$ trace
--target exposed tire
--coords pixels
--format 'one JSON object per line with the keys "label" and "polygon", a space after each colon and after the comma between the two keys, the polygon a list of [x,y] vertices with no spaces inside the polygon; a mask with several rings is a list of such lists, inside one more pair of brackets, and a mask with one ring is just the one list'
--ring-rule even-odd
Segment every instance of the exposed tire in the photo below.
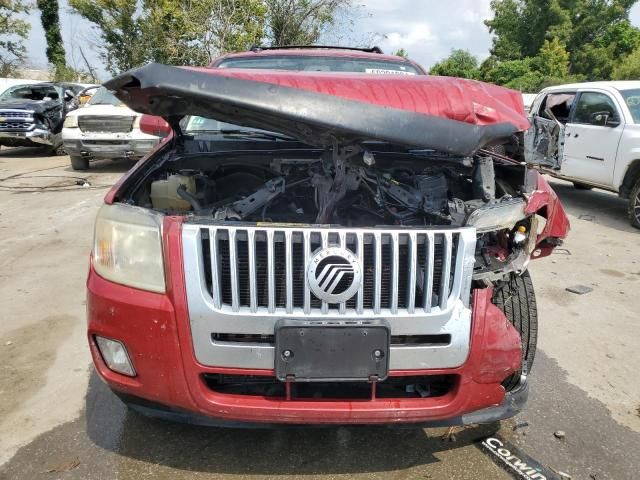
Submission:
{"label": "exposed tire", "polygon": [[523,356],[522,368],[503,381],[503,385],[508,392],[518,385],[523,368],[527,374],[533,365],[536,350],[538,326],[537,309],[535,294],[532,281],[529,272],[525,271],[521,276],[512,274],[508,282],[494,292],[493,303],[502,310],[507,318],[521,335]]}
{"label": "exposed tire", "polygon": [[632,189],[629,199],[628,210],[628,215],[630,223],[633,227],[640,229],[640,178],[639,178]]}
{"label": "exposed tire", "polygon": [[48,150],[50,156],[60,156],[66,154],[63,143],[61,133],[59,133],[54,135],[52,140],[53,144]]}
{"label": "exposed tire", "polygon": [[580,190],[592,190],[593,188],[593,187],[587,184],[582,183],[578,182],[573,182],[575,189]]}
{"label": "exposed tire", "polygon": [[71,165],[73,169],[74,170],[79,171],[88,170],[89,168],[89,159],[85,157],[77,156],[70,156]]}

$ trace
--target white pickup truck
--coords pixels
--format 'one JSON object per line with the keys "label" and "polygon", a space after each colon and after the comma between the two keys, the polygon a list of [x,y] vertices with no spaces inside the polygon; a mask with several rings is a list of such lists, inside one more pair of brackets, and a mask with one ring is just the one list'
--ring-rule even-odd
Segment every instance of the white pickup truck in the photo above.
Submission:
{"label": "white pickup truck", "polygon": [[145,155],[157,145],[159,137],[142,132],[140,128],[140,121],[142,114],[137,113],[130,109],[103,87],[100,87],[85,106],[72,112],[66,117],[62,130],[62,138],[65,150],[70,157],[71,165],[74,170],[88,170],[90,160],[99,159],[111,159],[128,158],[137,160]]}
{"label": "white pickup truck", "polygon": [[547,88],[540,92],[534,101],[530,113],[531,128],[525,133],[525,161],[552,176],[573,182],[576,188],[585,189],[598,188],[615,192],[629,201],[628,214],[631,225],[640,229],[640,81],[609,81],[562,85]]}

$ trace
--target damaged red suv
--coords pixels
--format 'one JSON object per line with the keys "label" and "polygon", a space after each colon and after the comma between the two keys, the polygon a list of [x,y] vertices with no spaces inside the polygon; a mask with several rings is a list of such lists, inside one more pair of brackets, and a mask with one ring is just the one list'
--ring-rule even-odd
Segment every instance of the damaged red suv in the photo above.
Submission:
{"label": "damaged red suv", "polygon": [[491,422],[514,416],[527,401],[527,378],[535,355],[537,322],[535,297],[527,266],[531,258],[548,255],[568,232],[568,220],[555,194],[538,173],[498,153],[500,145],[528,126],[519,92],[474,81],[426,76],[408,60],[359,51],[356,72],[338,69],[328,49],[321,57],[290,51],[291,69],[285,69],[286,59],[259,70],[254,62],[263,52],[251,52],[232,58],[253,59],[253,64],[224,65],[224,59],[214,68],[181,68],[152,64],[124,74],[104,84],[135,111],[163,117],[173,130],[157,149],[135,166],[109,193],[98,215],[88,283],[88,338],[97,371],[114,392],[131,407],[146,414],[201,424],[415,424],[437,426]]}

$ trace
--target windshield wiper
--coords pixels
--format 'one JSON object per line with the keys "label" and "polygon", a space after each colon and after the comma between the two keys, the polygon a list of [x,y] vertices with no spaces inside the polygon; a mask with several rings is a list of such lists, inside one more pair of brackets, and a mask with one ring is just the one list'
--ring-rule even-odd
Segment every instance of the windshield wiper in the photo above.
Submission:
{"label": "windshield wiper", "polygon": [[220,129],[202,130],[198,129],[187,131],[192,134],[205,133],[214,133],[223,135],[238,136],[248,138],[259,138],[273,140],[295,140],[294,138],[283,134],[269,132],[235,129]]}

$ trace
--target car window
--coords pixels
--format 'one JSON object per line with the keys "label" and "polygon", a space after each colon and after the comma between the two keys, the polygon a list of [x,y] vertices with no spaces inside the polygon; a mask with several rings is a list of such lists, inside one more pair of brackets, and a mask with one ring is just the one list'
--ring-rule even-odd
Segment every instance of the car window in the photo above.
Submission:
{"label": "car window", "polygon": [[620,92],[633,118],[634,124],[640,124],[640,89],[631,89],[629,90],[623,90]]}
{"label": "car window", "polygon": [[274,56],[249,57],[241,57],[225,59],[217,66],[220,68],[274,69],[275,70],[308,71],[355,72],[374,74],[388,74],[415,75],[419,74],[416,68],[406,61],[397,61],[379,60],[362,58],[311,56],[298,55]]}
{"label": "car window", "polygon": [[35,84],[33,85],[19,85],[11,88],[6,91],[0,96],[0,100],[32,100],[36,101],[49,100],[59,100],[61,97],[61,92],[55,87],[51,85],[41,85]]}
{"label": "car window", "polygon": [[605,119],[619,121],[619,116],[615,104],[609,95],[597,92],[584,92],[580,94],[572,122],[575,123],[596,125],[603,126],[607,123]]}
{"label": "car window", "polygon": [[122,105],[122,101],[116,97],[104,87],[100,87],[97,91],[91,98],[88,102],[88,105],[110,105],[117,106]]}
{"label": "car window", "polygon": [[576,96],[576,93],[550,93],[542,101],[538,115],[544,118],[553,120],[554,118],[564,124],[568,122],[572,106]]}

